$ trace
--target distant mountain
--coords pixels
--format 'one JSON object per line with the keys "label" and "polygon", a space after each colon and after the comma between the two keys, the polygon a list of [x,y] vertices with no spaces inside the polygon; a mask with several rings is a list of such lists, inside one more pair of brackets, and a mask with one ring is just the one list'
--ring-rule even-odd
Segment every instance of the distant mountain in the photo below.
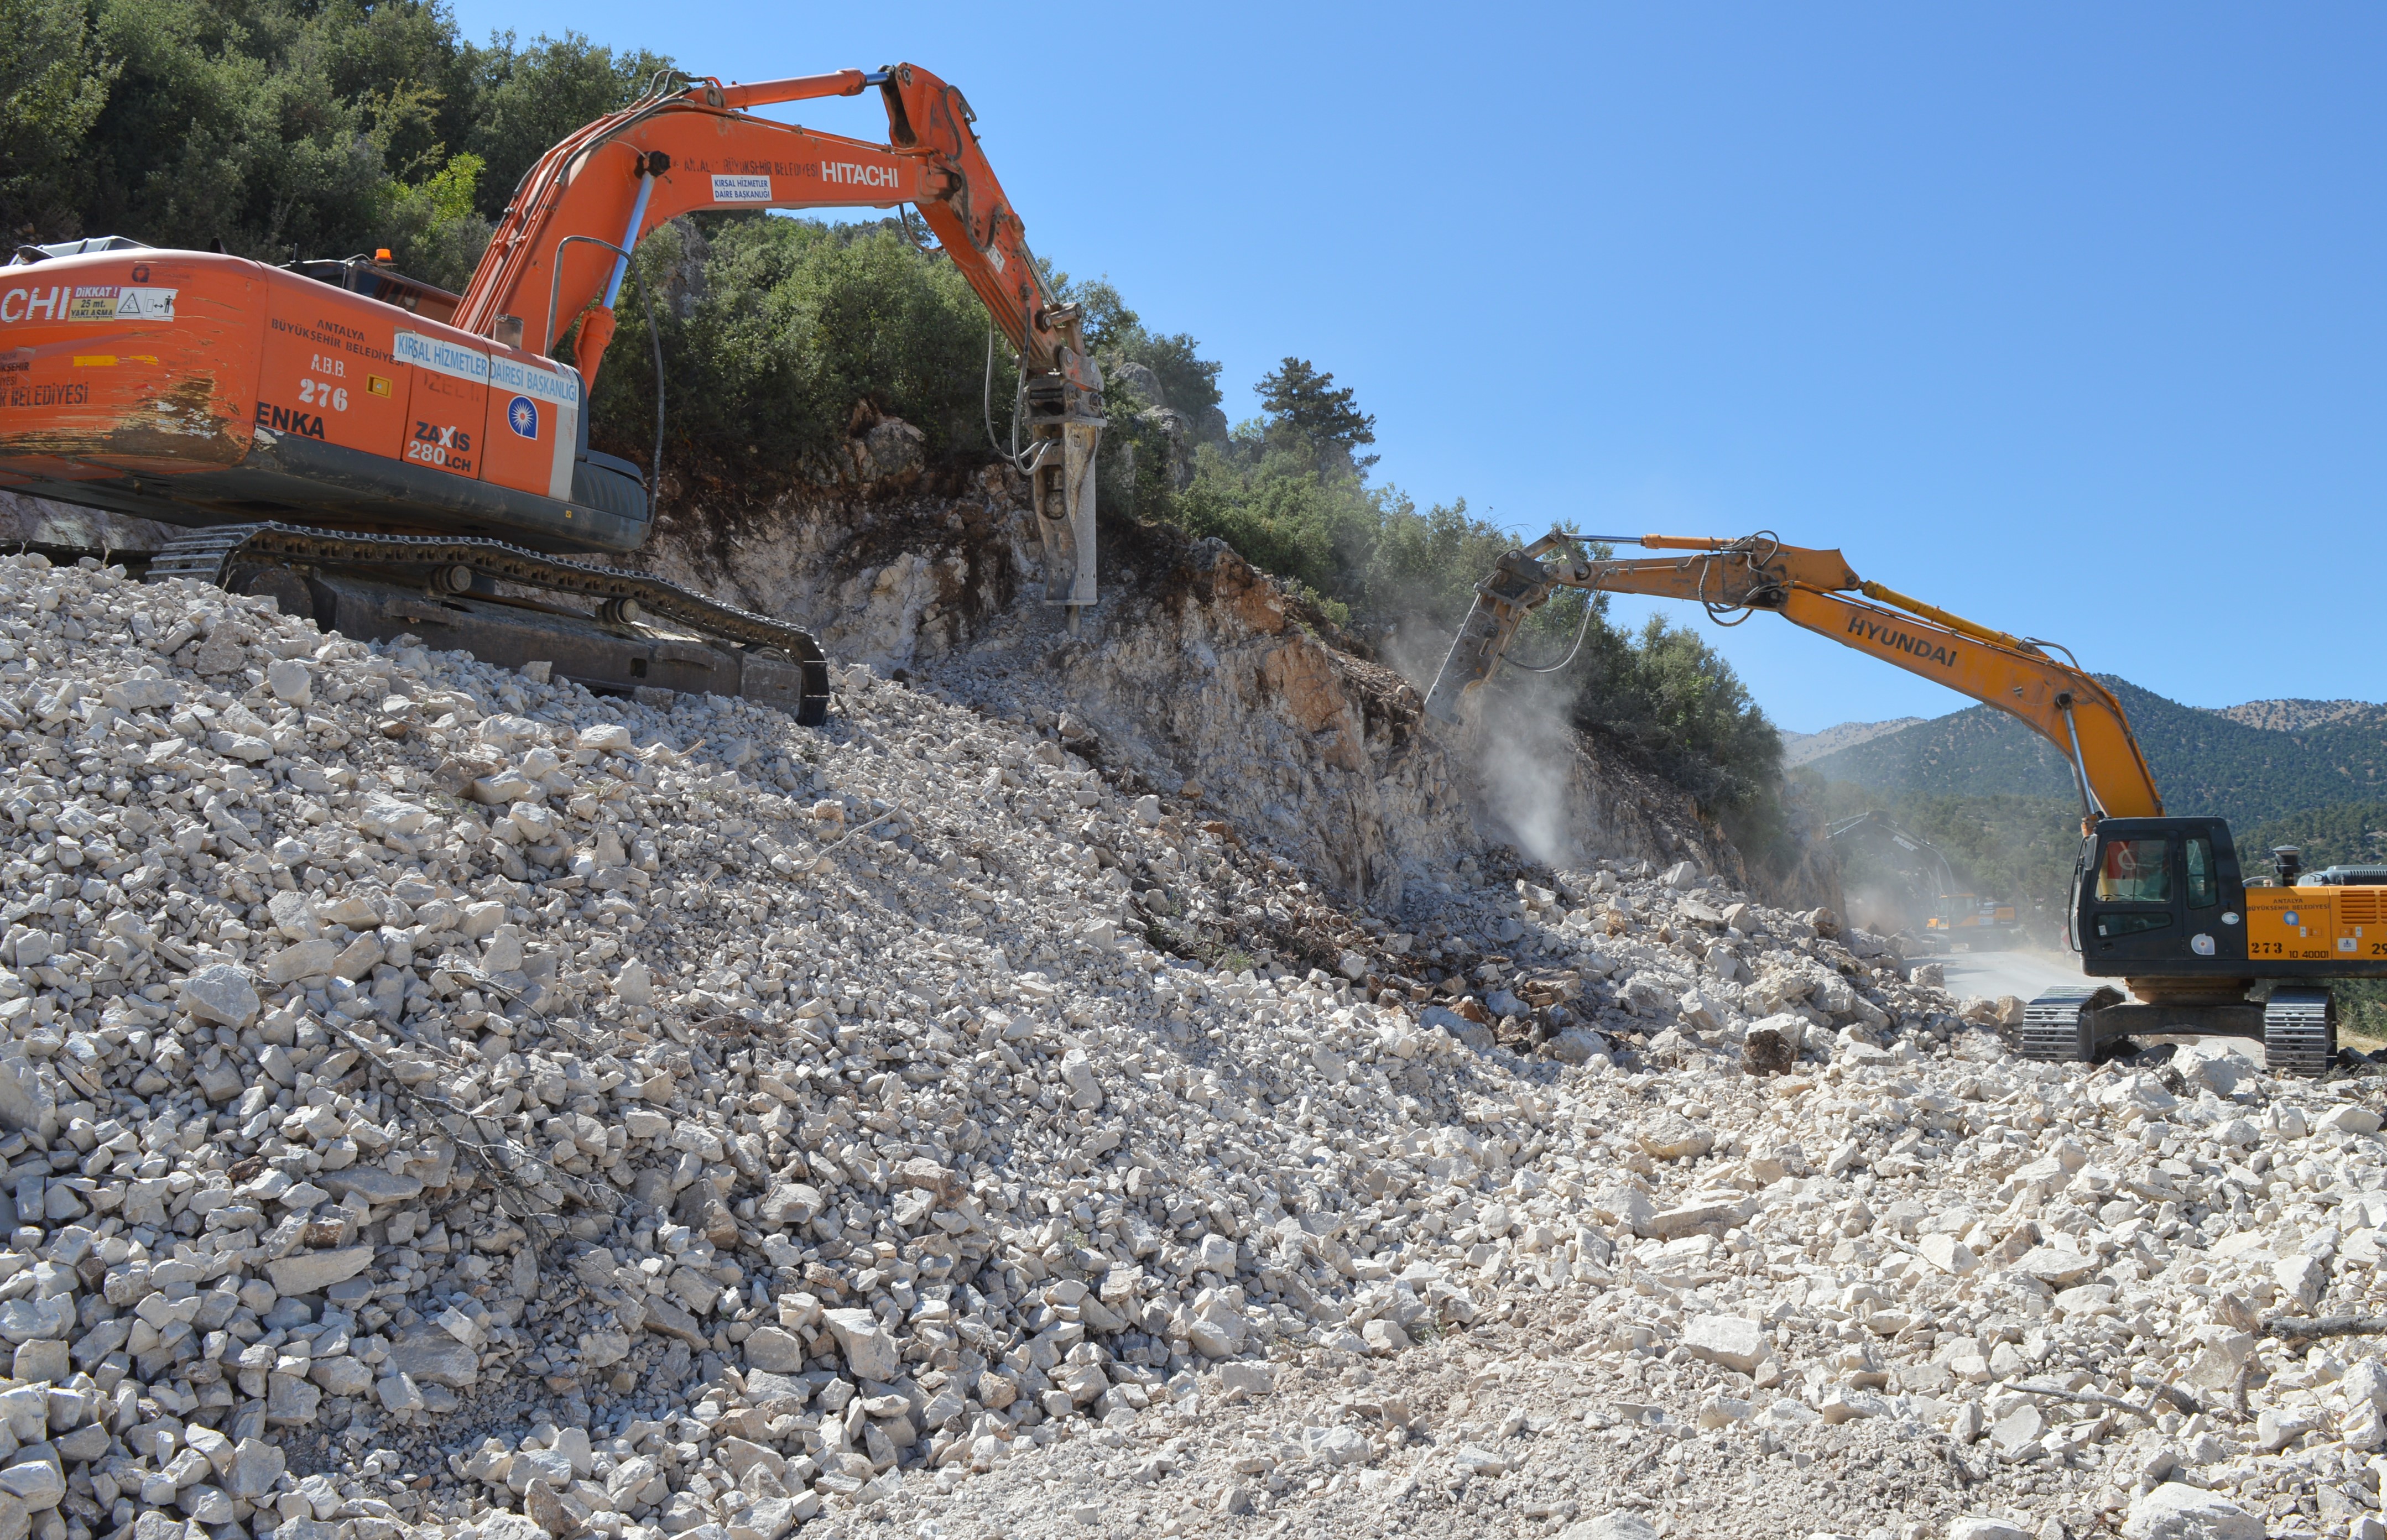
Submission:
{"label": "distant mountain", "polygon": [[2359,701],[2284,699],[2253,701],[2212,711],[2214,714],[2248,726],[2285,732],[2298,732],[2343,722],[2367,720],[2387,720],[2387,706]]}
{"label": "distant mountain", "polygon": [[2259,857],[2267,871],[2269,850],[2278,845],[2293,845],[2300,850],[2305,866],[2311,870],[2340,864],[2368,865],[2387,862],[2387,801],[2362,801],[2297,813],[2249,828],[2232,827],[2242,857]]}
{"label": "distant mountain", "polygon": [[1927,719],[1917,717],[1904,717],[1878,722],[1848,722],[1830,726],[1812,735],[1776,729],[1783,745],[1785,768],[1804,764],[1821,757],[1922,723]]}
{"label": "distant mountain", "polygon": [[[2127,710],[2170,811],[2218,814],[2246,828],[2304,812],[2387,798],[2387,707],[2359,701],[2268,701],[2216,711],[2184,706],[2113,676],[2100,675]],[[1929,720],[1824,753],[1808,762],[1816,775],[1884,792],[1947,796],[2025,795],[2069,799],[2074,795],[2066,764],[2054,749],[2016,720],[1985,705]]]}

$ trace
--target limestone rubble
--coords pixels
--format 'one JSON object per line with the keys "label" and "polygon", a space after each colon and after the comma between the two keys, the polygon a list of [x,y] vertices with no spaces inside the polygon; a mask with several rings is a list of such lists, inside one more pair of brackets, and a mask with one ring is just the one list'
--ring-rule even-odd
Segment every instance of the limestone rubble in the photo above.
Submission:
{"label": "limestone rubble", "polygon": [[1750,903],[1685,861],[1408,883],[1399,914],[1369,917],[1190,803],[1120,786],[1065,747],[1065,723],[985,704],[972,675],[910,688],[852,671],[826,731],[733,701],[641,705],[406,646],[365,647],[219,591],[0,559],[0,839],[1,1259],[0,1540],[617,1536],[1233,1531],[1740,1534],[1760,1484],[1784,1527],[1883,1534],[2374,1533],[2387,1380],[2375,1338],[2265,1334],[2272,1319],[2378,1313],[2382,1187],[2376,1080],[2279,1081],[2225,1044],[2158,1051],[2095,1069],[2019,1063],[1997,1035],[2012,1006],[1962,1005],[1878,938]]}

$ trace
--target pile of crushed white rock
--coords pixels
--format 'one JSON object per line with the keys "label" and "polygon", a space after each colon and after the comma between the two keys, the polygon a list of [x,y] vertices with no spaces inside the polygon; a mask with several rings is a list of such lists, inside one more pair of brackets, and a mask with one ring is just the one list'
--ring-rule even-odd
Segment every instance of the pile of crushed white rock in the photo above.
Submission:
{"label": "pile of crushed white rock", "polygon": [[[1792,1485],[1884,1449],[1943,1449],[1966,1479],[1815,1496],[1807,1528],[2133,1525],[2166,1536],[2375,1523],[2382,1376],[2368,1339],[2284,1335],[2270,1318],[2375,1312],[2382,1156],[2368,1081],[2277,1083],[2226,1051],[2088,1071],[2019,1064],[1879,940],[1635,865],[1494,891],[1436,889],[1328,971],[1211,967],[1149,946],[1137,898],[1238,924],[1307,884],[1157,797],[1126,798],[1035,727],[856,673],[821,733],[734,701],[635,703],[403,645],[369,649],[215,590],[0,560],[0,1014],[1,1332],[14,1357],[0,1399],[0,1538],[577,1539],[777,1540],[792,1532],[1011,1533],[1257,1526],[1534,1534],[1570,1522],[1720,1534],[1754,1467]],[[1501,1368],[1572,1362],[1588,1378],[1541,1405]],[[1383,1388],[1446,1359],[1468,1393]]]}

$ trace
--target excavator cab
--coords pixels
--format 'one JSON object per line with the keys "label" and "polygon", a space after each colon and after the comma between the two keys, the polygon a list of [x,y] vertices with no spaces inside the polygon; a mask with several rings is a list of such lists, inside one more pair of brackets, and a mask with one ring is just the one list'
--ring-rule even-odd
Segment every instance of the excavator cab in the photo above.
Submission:
{"label": "excavator cab", "polygon": [[2158,818],[2103,819],[2084,843],[2080,881],[2073,895],[2072,933],[2086,972],[2094,977],[2126,976],[2159,962],[2169,972],[2242,974],[2247,953],[2241,871],[2228,826],[2221,818]]}

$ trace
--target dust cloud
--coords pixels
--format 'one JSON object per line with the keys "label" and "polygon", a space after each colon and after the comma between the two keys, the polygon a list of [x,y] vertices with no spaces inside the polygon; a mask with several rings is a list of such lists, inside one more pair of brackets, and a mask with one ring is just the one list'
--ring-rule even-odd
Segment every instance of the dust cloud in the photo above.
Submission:
{"label": "dust cloud", "polygon": [[1860,928],[1881,935],[1921,931],[1925,916],[1909,892],[1878,882],[1850,886],[1843,880],[1850,919]]}
{"label": "dust cloud", "polygon": [[[1554,868],[1581,866],[1586,858],[1571,809],[1572,783],[1581,751],[1569,722],[1573,695],[1558,675],[1536,675],[1505,668],[1493,683],[1471,692],[1449,746],[1480,792],[1475,801],[1477,830],[1491,839],[1511,844],[1531,860]],[[1401,626],[1380,646],[1380,658],[1423,692],[1431,688],[1447,651],[1450,637],[1429,626]]]}
{"label": "dust cloud", "polygon": [[1579,750],[1566,723],[1569,700],[1558,688],[1536,681],[1524,688],[1481,693],[1469,731],[1468,754],[1471,769],[1482,791],[1485,817],[1499,824],[1509,842],[1533,860],[1555,868],[1583,865],[1583,854],[1570,813],[1570,784]]}

